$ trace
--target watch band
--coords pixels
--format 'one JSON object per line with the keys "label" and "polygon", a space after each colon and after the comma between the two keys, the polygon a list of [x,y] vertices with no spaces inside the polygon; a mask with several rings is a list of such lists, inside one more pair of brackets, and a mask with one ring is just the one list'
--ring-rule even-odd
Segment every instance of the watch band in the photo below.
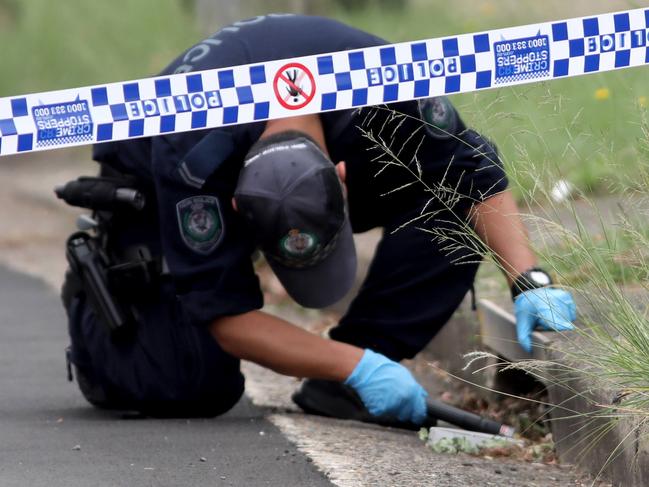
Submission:
{"label": "watch band", "polygon": [[552,285],[553,281],[550,275],[544,270],[538,267],[533,267],[520,274],[514,281],[511,287],[512,300],[522,293],[529,290],[543,288]]}

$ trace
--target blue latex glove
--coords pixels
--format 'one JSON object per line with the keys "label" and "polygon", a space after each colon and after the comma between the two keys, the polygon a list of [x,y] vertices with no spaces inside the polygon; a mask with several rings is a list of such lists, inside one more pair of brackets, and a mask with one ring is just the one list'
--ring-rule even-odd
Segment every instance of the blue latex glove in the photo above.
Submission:
{"label": "blue latex glove", "polygon": [[345,384],[354,388],[371,414],[375,416],[389,416],[405,422],[409,421],[417,425],[422,424],[427,414],[426,398],[428,394],[418,383],[406,368],[382,355],[366,349],[362,358],[350,376],[346,379]]}
{"label": "blue latex glove", "polygon": [[518,295],[514,302],[514,307],[518,340],[523,349],[529,352],[532,350],[531,333],[537,327],[544,330],[565,331],[575,329],[572,323],[576,318],[576,305],[570,293],[561,289],[548,287],[526,291]]}

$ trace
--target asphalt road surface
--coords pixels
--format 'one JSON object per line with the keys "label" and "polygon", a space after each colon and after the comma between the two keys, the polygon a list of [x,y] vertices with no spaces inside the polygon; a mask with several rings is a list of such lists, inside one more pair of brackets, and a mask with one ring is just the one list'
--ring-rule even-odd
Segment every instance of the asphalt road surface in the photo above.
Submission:
{"label": "asphalt road surface", "polygon": [[67,342],[63,313],[56,294],[40,281],[0,268],[0,483],[1,487],[148,486],[203,486],[323,486],[332,485],[304,454],[299,452],[263,415],[260,409],[244,400],[226,416],[209,420],[157,420],[128,418],[119,413],[98,411],[87,404],[74,384],[67,382],[64,355]]}
{"label": "asphalt road surface", "polygon": [[[75,384],[67,383],[64,355],[67,342],[63,313],[55,292],[42,281],[0,267],[0,487],[204,486],[388,486],[552,486],[575,485],[569,471],[514,462],[496,462],[464,456],[435,455],[426,449],[413,433],[357,423],[305,416],[295,412],[287,402],[294,379],[277,382],[272,378],[279,376],[246,363],[250,394],[261,408],[244,399],[229,413],[219,418],[204,420],[156,420],[94,409],[85,402]],[[263,385],[275,390],[277,399],[263,389]]]}

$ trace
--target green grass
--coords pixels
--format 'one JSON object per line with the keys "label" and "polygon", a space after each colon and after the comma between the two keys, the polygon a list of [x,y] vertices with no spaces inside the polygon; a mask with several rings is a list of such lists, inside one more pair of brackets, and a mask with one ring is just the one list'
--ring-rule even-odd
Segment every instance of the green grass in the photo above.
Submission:
{"label": "green grass", "polygon": [[[493,139],[499,146],[509,172],[519,172],[515,179],[525,192],[539,185],[547,188],[560,176],[585,193],[609,193],[619,182],[635,173],[639,159],[643,157],[638,142],[643,136],[641,121],[649,102],[649,87],[646,82],[646,67],[621,71],[511,88],[490,90],[474,94],[453,96],[452,100],[468,123]],[[538,2],[520,1],[517,8],[501,8],[498,2],[479,1],[459,3],[455,8],[445,8],[445,3],[433,1],[414,1],[410,10],[392,12],[388,15],[376,9],[358,13],[338,13],[341,18],[358,27],[372,31],[393,41],[401,41],[479,31],[610,10],[614,8],[632,8],[648,2],[622,2],[602,8],[591,7],[571,8],[550,1],[546,10],[538,9]],[[519,174],[523,159],[535,161],[535,167],[526,174]]]}
{"label": "green grass", "polygon": [[[559,243],[545,250],[542,257],[542,265],[547,268],[553,268],[556,274],[561,275],[561,284],[571,288],[578,289],[590,286],[596,275],[596,265],[601,263],[604,268],[599,271],[605,273],[608,279],[619,285],[633,285],[640,282],[647,282],[649,275],[649,269],[646,265],[647,257],[646,243],[649,239],[649,229],[644,222],[638,222],[623,228],[602,229],[601,232],[582,242],[583,248],[576,247],[568,240]],[[585,252],[597,258],[587,260],[582,258]]]}
{"label": "green grass", "polygon": [[183,10],[179,0],[113,0],[109,1],[87,0],[68,0],[55,2],[50,0],[0,0],[0,44],[2,48],[3,75],[0,79],[0,97],[39,91],[44,91],[144,77],[159,71],[176,56],[200,37],[189,14]]}
{"label": "green grass", "polygon": [[[584,193],[607,193],[626,178],[632,176],[646,159],[638,141],[643,137],[642,122],[649,90],[644,81],[646,70],[637,69],[515,88],[477,94],[461,99],[460,105],[472,125],[493,138],[499,146],[509,173],[516,173],[517,181],[525,191],[539,185],[548,191],[559,177],[568,181]],[[535,164],[528,168],[523,162],[529,158]],[[523,166],[528,173],[520,173]]]}

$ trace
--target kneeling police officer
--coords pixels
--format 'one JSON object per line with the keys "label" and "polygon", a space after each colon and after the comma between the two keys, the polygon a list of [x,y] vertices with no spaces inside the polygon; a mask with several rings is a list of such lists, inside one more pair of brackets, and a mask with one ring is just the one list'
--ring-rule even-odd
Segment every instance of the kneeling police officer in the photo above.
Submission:
{"label": "kneeling police officer", "polygon": [[[340,111],[237,126],[96,145],[93,157],[101,164],[101,175],[117,189],[129,188],[146,197],[147,204],[97,208],[98,236],[76,235],[67,242],[71,268],[63,291],[71,340],[70,354],[81,390],[90,402],[100,407],[135,409],[154,416],[214,416],[229,410],[240,398],[245,387],[238,360],[250,360],[283,374],[308,378],[293,399],[305,410],[313,413],[416,426],[425,421],[427,393],[398,361],[415,356],[445,324],[472,286],[478,264],[470,249],[458,249],[450,256],[443,239],[432,239],[427,229],[442,229],[454,221],[471,226],[499,259],[514,294],[521,346],[530,349],[530,332],[537,326],[561,330],[571,328],[575,310],[569,294],[552,287],[550,278],[536,266],[494,145],[465,126],[452,105],[443,97],[380,107]],[[236,23],[186,51],[162,73],[167,74],[225,67],[386,44],[384,40],[328,19],[294,15],[270,15]],[[352,233],[379,227],[385,230],[364,284],[328,340],[261,311],[263,300],[251,257],[258,246],[292,298],[304,307],[321,308],[340,300],[352,287],[357,267]],[[411,180],[416,172],[429,190]]]}

